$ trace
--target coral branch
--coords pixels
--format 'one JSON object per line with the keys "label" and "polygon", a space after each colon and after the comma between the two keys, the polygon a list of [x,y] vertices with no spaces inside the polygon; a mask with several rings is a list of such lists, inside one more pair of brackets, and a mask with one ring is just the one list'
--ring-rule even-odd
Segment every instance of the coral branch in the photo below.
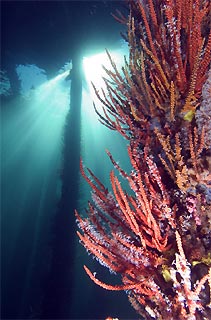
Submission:
{"label": "coral branch", "polygon": [[[128,155],[131,166],[130,172],[124,171],[108,150],[107,153],[114,167],[122,177],[124,182],[111,170],[110,177],[111,191],[105,187],[90,169],[85,170],[81,161],[80,167],[82,175],[92,189],[92,201],[89,202],[85,217],[76,212],[76,217],[80,231],[78,235],[82,244],[99,262],[113,273],[118,273],[121,277],[121,285],[109,285],[101,281],[85,266],[86,273],[96,284],[108,290],[127,290],[129,300],[136,311],[146,319],[174,320],[194,320],[211,319],[211,137],[211,39],[211,7],[210,0],[183,1],[165,0],[128,0],[130,13],[127,19],[128,32],[126,36],[131,54],[120,72],[108,51],[111,70],[105,68],[108,79],[104,79],[106,90],[99,91],[93,84],[96,95],[103,106],[102,114],[96,111],[102,124],[122,135],[128,142]],[[126,23],[125,17],[119,13],[116,19],[122,23]]]}

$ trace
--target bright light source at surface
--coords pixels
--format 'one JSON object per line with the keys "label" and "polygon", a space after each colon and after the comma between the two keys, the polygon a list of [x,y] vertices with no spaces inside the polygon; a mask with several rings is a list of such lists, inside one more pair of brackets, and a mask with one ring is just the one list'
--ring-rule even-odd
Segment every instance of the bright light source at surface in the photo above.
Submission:
{"label": "bright light source at surface", "polygon": [[[103,66],[108,70],[112,70],[112,66],[105,50],[104,52],[91,56],[83,58],[83,67],[86,83],[86,87],[84,87],[83,93],[82,114],[82,118],[85,117],[85,121],[93,124],[93,122],[97,123],[98,128],[99,122],[97,121],[98,117],[94,111],[93,102],[94,102],[96,107],[99,112],[101,112],[102,103],[100,103],[95,93],[91,83],[93,83],[100,94],[102,88],[106,95],[106,86],[103,77],[109,79],[109,76],[103,68]],[[115,64],[117,68],[121,74],[121,69],[124,64],[124,60],[128,55],[128,47],[125,42],[120,44],[120,48],[117,50],[108,50],[112,60]],[[86,126],[88,125],[86,122]],[[96,131],[96,125],[95,128]]]}
{"label": "bright light source at surface", "polygon": [[85,74],[86,81],[87,81],[90,86],[90,82],[97,83],[98,86],[104,86],[104,82],[102,78],[106,76],[106,74],[102,67],[103,65],[108,67],[108,58],[106,54],[107,53],[102,53],[89,57],[85,57],[83,60],[83,66]]}
{"label": "bright light source at surface", "polygon": [[[85,87],[82,96],[82,156],[87,166],[92,168],[99,178],[103,179],[103,183],[109,183],[109,179],[110,163],[106,154],[105,149],[108,149],[116,159],[125,158],[125,145],[126,143],[120,135],[104,126],[98,121],[99,117],[96,113],[93,106],[93,101],[95,104],[97,109],[101,114],[101,109],[102,103],[97,98],[92,87],[91,82],[93,82],[96,88],[100,93],[102,87],[106,95],[106,87],[102,77],[109,78],[102,66],[111,71],[112,67],[106,52],[103,53],[97,54],[83,59],[83,66],[85,77],[87,84],[87,91]],[[115,63],[121,73],[121,69],[124,64],[124,58],[128,53],[128,48],[122,48],[114,51],[109,50],[112,59]],[[100,163],[98,162],[100,157]],[[107,170],[108,174],[106,174]]]}
{"label": "bright light source at surface", "polygon": [[[85,76],[89,89],[92,98],[95,103],[98,103],[98,101],[92,87],[91,83],[92,81],[99,91],[102,87],[105,91],[105,84],[103,78],[103,77],[108,78],[110,78],[109,77],[105,71],[104,72],[103,65],[107,70],[112,70],[112,67],[107,54],[105,52],[98,54],[88,57],[84,57],[83,61],[83,65]],[[128,50],[124,47],[120,49],[113,51],[109,51],[109,55],[110,54],[112,59],[115,63],[119,71],[120,69],[121,72],[121,68],[124,64],[124,56],[128,54]]]}
{"label": "bright light source at surface", "polygon": [[[106,72],[103,68],[103,65],[107,70],[112,70],[112,66],[105,50],[104,52],[91,56],[83,58],[83,68],[85,76],[86,83],[86,87],[84,87],[82,99],[83,99],[82,108],[82,120],[84,119],[84,124],[86,127],[90,126],[90,130],[98,130],[98,134],[102,131],[101,126],[98,120],[98,117],[94,110],[93,103],[94,102],[96,107],[99,112],[101,112],[102,105],[97,98],[93,88],[91,82],[95,85],[96,89],[101,93],[101,89],[103,89],[106,95],[106,86],[103,77],[110,79]],[[111,57],[121,74],[121,69],[124,64],[124,58],[128,56],[128,48],[126,43],[120,45],[120,50],[108,50]],[[93,123],[96,123],[93,129]]]}

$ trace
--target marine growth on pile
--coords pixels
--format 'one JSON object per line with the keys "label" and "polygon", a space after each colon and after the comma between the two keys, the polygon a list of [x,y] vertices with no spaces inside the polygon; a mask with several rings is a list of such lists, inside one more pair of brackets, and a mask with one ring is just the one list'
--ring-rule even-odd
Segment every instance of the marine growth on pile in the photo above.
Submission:
{"label": "marine growth on pile", "polygon": [[100,280],[85,266],[86,272],[95,283],[108,290],[126,290],[130,302],[137,312],[146,319],[192,319],[211,319],[211,128],[211,0],[133,0],[129,2],[130,13],[128,18],[119,13],[116,18],[119,22],[127,24],[128,32],[124,39],[128,42],[130,52],[129,59],[119,71],[108,52],[112,70],[106,70],[108,77],[105,81],[107,89],[106,94],[98,88],[94,89],[103,106],[104,114],[98,114],[101,122],[112,130],[117,130],[128,142],[128,154],[131,164],[131,172],[125,172],[117,162],[108,151],[108,155],[114,166],[129,184],[126,193],[114,171],[110,172],[111,191],[103,185],[90,169],[85,170],[81,161],[81,173],[92,188],[92,199],[85,214],[75,213],[80,230],[77,234],[85,248],[113,273],[121,274],[122,284],[116,286],[107,284]]}

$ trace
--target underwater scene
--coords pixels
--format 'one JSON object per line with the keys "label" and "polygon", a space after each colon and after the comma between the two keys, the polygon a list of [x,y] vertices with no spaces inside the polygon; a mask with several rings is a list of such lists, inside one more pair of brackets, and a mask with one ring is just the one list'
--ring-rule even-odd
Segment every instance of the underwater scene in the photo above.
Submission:
{"label": "underwater scene", "polygon": [[133,320],[139,319],[180,320],[211,320],[211,0],[162,0],[34,1],[19,1],[1,1],[1,67],[0,71],[1,121],[1,319],[38,319]]}

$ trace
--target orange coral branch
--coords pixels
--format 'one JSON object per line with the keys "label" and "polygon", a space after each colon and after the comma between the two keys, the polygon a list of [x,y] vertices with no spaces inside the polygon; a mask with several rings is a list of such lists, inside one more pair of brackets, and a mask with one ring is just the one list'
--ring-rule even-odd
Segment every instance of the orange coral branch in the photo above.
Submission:
{"label": "orange coral branch", "polygon": [[94,282],[98,285],[107,290],[117,291],[126,290],[134,289],[135,285],[136,286],[135,284],[129,285],[121,285],[117,286],[119,285],[113,286],[115,285],[110,285],[106,284],[95,277],[95,276],[84,264],[84,268],[86,272],[93,282]]}

